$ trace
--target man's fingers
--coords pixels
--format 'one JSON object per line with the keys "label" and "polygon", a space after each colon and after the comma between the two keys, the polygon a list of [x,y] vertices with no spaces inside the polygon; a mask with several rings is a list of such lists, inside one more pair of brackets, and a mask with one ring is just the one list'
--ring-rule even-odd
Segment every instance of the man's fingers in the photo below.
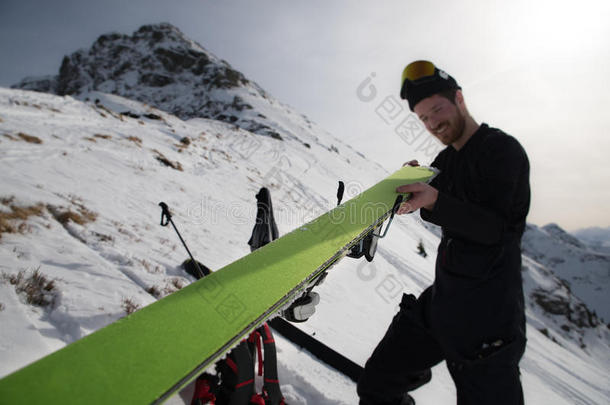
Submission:
{"label": "man's fingers", "polygon": [[405,203],[402,203],[397,211],[397,214],[400,215],[407,214],[413,211],[412,205],[407,202],[403,202]]}
{"label": "man's fingers", "polygon": [[[411,212],[423,207],[427,207],[427,209],[432,209],[438,198],[438,191],[433,187],[425,183],[416,183],[407,185],[403,185],[396,188],[396,192],[401,193],[410,193],[410,196],[407,201]],[[405,211],[401,208],[401,213]]]}
{"label": "man's fingers", "polygon": [[419,164],[417,160],[412,160],[410,161],[406,162],[403,164],[403,168],[405,166],[415,166],[415,167],[419,166]]}
{"label": "man's fingers", "polygon": [[417,192],[423,190],[424,185],[421,183],[413,183],[415,184],[403,185],[396,188],[396,192],[401,193]]}

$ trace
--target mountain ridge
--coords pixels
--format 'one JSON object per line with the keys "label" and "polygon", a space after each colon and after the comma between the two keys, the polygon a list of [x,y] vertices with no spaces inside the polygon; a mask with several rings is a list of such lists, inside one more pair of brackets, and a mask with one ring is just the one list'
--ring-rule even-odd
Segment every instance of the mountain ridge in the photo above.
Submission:
{"label": "mountain ridge", "polygon": [[594,312],[607,322],[610,320],[610,296],[606,293],[610,287],[610,255],[598,251],[574,237],[555,224],[550,224],[543,227],[528,224],[522,242],[523,254],[552,270],[555,275],[563,280],[564,284]]}
{"label": "mountain ridge", "polygon": [[589,227],[570,232],[571,234],[575,236],[582,241],[586,243],[593,249],[606,254],[610,254],[610,227]]}
{"label": "mountain ridge", "polygon": [[[25,78],[10,88],[31,90],[60,95],[71,95],[80,99],[88,98],[88,93],[97,91],[117,95],[142,102],[173,114],[182,119],[205,118],[226,122],[251,132],[281,140],[285,138],[299,141],[306,148],[320,139],[312,133],[322,130],[303,114],[296,114],[292,108],[276,100],[257,84],[194,41],[185,36],[178,28],[168,23],[143,25],[130,36],[118,33],[109,33],[100,36],[89,49],[82,49],[64,57],[58,75]],[[328,149],[337,149],[333,143],[322,145]],[[282,115],[293,116],[290,120],[276,119]]]}

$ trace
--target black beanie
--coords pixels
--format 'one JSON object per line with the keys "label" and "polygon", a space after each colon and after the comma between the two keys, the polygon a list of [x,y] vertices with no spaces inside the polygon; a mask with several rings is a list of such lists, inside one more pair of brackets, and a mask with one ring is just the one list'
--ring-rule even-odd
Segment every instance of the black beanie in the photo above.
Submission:
{"label": "black beanie", "polygon": [[[403,81],[400,95],[402,99],[406,99],[408,102],[410,110],[414,112],[414,108],[421,100],[446,90],[454,89],[458,90],[462,88],[457,83],[455,79],[442,70],[441,70],[434,66],[434,74],[422,77],[412,81],[407,78]],[[425,61],[418,61],[412,63],[420,63]]]}

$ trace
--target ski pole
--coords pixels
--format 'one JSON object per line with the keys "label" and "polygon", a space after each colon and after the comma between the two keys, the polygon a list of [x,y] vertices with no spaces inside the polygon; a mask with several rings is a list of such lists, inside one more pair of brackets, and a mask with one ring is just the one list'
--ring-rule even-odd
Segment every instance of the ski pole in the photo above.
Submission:
{"label": "ski pole", "polygon": [[200,277],[200,278],[204,278],[204,274],[200,267],[198,263],[194,258],[187,246],[184,240],[180,234],[171,217],[171,214],[168,207],[166,203],[160,202],[158,205],[162,208],[161,221],[161,226],[166,226],[171,223],[186,250],[194,264]]}

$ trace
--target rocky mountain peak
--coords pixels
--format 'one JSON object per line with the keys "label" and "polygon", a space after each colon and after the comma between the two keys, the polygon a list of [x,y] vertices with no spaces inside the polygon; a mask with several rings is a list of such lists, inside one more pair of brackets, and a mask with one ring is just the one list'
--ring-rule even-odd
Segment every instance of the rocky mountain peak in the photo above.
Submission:
{"label": "rocky mountain peak", "polygon": [[277,123],[271,122],[260,111],[272,104],[278,105],[265,91],[229,65],[183,34],[179,29],[167,23],[142,26],[130,36],[119,33],[109,33],[100,36],[89,49],[82,49],[64,57],[57,76],[30,77],[11,87],[63,95],[84,96],[89,92],[96,91],[118,95],[146,103],[171,113],[183,119],[199,117],[215,119],[232,123],[246,130],[280,139],[282,130]]}
{"label": "rocky mountain peak", "polygon": [[567,244],[574,246],[578,248],[585,249],[585,245],[577,238],[573,236],[568,233],[558,225],[554,223],[550,223],[542,227],[543,230],[547,232],[550,236],[555,238]]}

